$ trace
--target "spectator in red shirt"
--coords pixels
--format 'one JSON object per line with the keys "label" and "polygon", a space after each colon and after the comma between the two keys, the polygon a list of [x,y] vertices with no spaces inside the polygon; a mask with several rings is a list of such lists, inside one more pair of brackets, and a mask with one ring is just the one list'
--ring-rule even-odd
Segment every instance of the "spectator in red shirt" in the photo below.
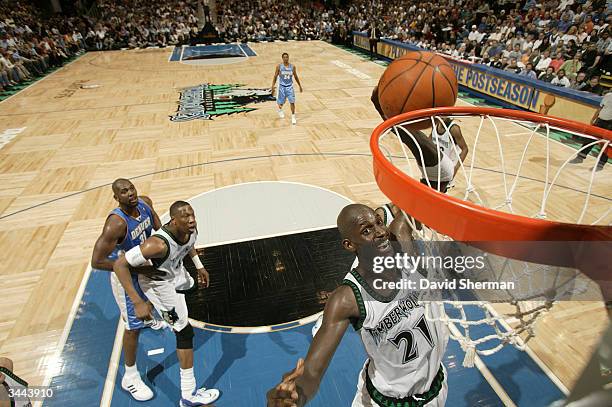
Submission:
{"label": "spectator in red shirt", "polygon": [[561,52],[557,52],[556,57],[550,62],[549,67],[552,67],[556,73],[561,66],[562,66],[565,61],[563,58],[563,54]]}

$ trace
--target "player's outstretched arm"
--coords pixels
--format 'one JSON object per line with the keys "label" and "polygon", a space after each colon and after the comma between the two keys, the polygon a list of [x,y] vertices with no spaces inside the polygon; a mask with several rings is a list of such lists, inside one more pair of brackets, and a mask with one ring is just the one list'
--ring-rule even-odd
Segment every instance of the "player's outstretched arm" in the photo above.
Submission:
{"label": "player's outstretched arm", "polygon": [[151,314],[151,305],[140,297],[133,285],[130,273],[130,266],[135,267],[146,265],[150,259],[157,259],[162,258],[166,255],[168,248],[164,241],[154,236],[152,236],[140,245],[133,248],[126,252],[125,255],[117,259],[114,264],[113,269],[125,291],[128,295],[134,304],[137,317],[141,319],[152,319]]}
{"label": "player's outstretched arm", "polygon": [[152,200],[147,196],[140,196],[141,199],[148,205],[151,210],[153,217],[153,228],[154,230],[158,230],[162,227],[161,221],[153,206]]}
{"label": "player's outstretched arm", "polygon": [[460,159],[455,166],[454,174],[456,174],[461,165],[461,161],[463,163],[469,152],[469,148],[466,141],[462,134],[461,128],[457,125],[455,125],[450,129],[450,133],[454,140],[456,145],[461,151],[460,155]]}
{"label": "player's outstretched arm", "polygon": [[351,318],[359,318],[359,311],[355,297],[350,287],[343,285],[335,290],[330,297],[325,308],[321,328],[314,337],[303,365],[299,362],[293,371],[283,376],[283,380],[267,393],[267,407],[303,406],[314,397],[325,372],[349,324]]}

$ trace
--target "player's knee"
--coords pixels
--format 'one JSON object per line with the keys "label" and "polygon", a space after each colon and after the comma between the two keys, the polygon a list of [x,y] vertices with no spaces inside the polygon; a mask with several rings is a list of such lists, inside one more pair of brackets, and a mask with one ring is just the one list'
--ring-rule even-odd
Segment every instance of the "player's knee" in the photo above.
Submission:
{"label": "player's knee", "polygon": [[188,323],[183,329],[179,331],[175,331],[176,338],[177,342],[177,349],[193,349],[193,340],[194,334],[193,327]]}
{"label": "player's knee", "polygon": [[13,364],[12,360],[5,357],[0,357],[0,367],[3,367],[9,370],[9,371],[13,371]]}

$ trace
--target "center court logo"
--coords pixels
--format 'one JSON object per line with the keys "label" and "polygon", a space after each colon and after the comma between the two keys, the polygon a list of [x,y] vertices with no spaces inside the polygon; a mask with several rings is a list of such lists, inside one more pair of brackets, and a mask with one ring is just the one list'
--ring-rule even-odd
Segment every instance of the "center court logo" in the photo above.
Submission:
{"label": "center court logo", "polygon": [[241,84],[227,84],[221,85],[204,84],[183,89],[180,93],[177,112],[169,118],[174,122],[183,122],[197,119],[210,120],[217,116],[253,111],[257,109],[246,105],[276,100],[269,89],[241,88]]}

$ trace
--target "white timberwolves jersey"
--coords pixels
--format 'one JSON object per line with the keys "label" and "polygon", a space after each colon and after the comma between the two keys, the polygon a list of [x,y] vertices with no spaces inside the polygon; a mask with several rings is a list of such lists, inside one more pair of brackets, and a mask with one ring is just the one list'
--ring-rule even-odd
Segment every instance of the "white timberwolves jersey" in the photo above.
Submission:
{"label": "white timberwolves jersey", "polygon": [[[425,316],[425,305],[419,301],[416,291],[402,290],[391,300],[383,298],[376,291],[369,287],[357,270],[353,268],[342,283],[351,287],[356,298],[360,311],[360,319],[353,322],[353,326],[359,332],[370,361],[367,372],[370,387],[368,390],[375,401],[375,392],[385,396],[400,399],[410,396],[425,393],[442,384],[443,376],[440,376],[442,359],[445,352],[448,340],[447,328],[443,323],[428,321]],[[411,278],[410,272],[403,271],[403,278]]]}
{"label": "white timberwolves jersey", "polygon": [[167,272],[165,279],[173,281],[177,290],[186,290],[190,288],[194,285],[194,281],[185,268],[183,264],[183,259],[194,246],[197,239],[197,231],[191,233],[190,237],[187,243],[181,244],[171,232],[167,230],[165,225],[160,229],[151,235],[162,239],[166,242],[168,249],[166,257],[159,259],[152,259],[154,266],[159,270]]}
{"label": "white timberwolves jersey", "polygon": [[458,124],[451,122],[447,127],[445,123],[443,126],[445,131],[441,134],[438,134],[437,129],[439,123],[432,127],[432,140],[434,144],[440,148],[441,152],[447,155],[450,159],[452,161],[453,167],[458,163],[461,150],[459,147],[455,145],[450,131],[452,127]]}

